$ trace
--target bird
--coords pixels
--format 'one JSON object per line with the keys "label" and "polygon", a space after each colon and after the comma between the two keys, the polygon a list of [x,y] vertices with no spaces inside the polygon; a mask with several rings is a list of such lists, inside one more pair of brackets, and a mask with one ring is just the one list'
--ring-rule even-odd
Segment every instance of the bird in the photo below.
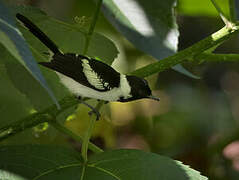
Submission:
{"label": "bird", "polygon": [[[143,78],[137,77],[137,76],[121,74],[113,68],[105,63],[94,58],[84,55],[72,53],[63,53],[53,41],[28,18],[18,12],[15,17],[37,38],[53,53],[50,62],[39,62],[39,64],[56,72],[64,86],[72,93],[80,99],[83,98],[89,98],[106,101],[107,102],[128,102],[144,98],[152,99],[157,101],[161,100],[157,97],[153,96],[150,88],[147,81]],[[91,106],[88,107],[92,108]]]}

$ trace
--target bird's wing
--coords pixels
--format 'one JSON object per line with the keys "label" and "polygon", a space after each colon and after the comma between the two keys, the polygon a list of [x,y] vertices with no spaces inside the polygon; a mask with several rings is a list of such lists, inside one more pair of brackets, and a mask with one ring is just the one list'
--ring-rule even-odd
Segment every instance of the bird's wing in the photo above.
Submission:
{"label": "bird's wing", "polygon": [[55,54],[52,59],[51,62],[40,62],[39,64],[54,70],[69,77],[73,79],[79,83],[90,88],[92,88],[99,91],[106,91],[110,90],[115,87],[119,87],[120,79],[120,74],[111,67],[97,60],[86,57],[81,55],[77,55],[69,53],[65,54]]}

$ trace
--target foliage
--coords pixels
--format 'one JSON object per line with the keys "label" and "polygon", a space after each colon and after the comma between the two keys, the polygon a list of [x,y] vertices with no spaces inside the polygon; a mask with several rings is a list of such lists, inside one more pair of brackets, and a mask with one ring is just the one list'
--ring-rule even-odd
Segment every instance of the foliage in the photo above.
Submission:
{"label": "foliage", "polygon": [[[84,160],[79,154],[72,150],[59,147],[30,145],[32,146],[9,146],[0,148],[1,158],[0,167],[3,167],[2,170],[10,173],[4,177],[10,180],[15,180],[14,175],[11,179],[11,175],[17,174],[26,179],[42,179],[46,180],[55,179],[110,179],[160,179],[166,177],[169,179],[180,179],[192,178],[196,180],[198,179],[202,180],[207,178],[202,177],[197,171],[192,170],[180,162],[171,160],[171,159],[151,153],[146,153],[136,150],[116,150],[93,155],[84,166]],[[11,156],[11,159],[7,158]]]}
{"label": "foliage", "polygon": [[[239,26],[235,19],[236,15],[235,5],[233,0],[224,1],[222,6],[218,1],[211,0],[212,4],[225,24],[223,28],[185,49],[177,52],[179,35],[174,10],[176,6],[176,0],[165,1],[121,0],[116,1],[110,0],[97,0],[95,12],[88,25],[59,20],[48,15],[39,9],[28,6],[10,6],[6,7],[0,2],[0,31],[0,75],[0,96],[1,100],[0,107],[1,118],[0,133],[0,139],[7,144],[0,146],[0,178],[14,180],[39,179],[162,179],[203,180],[207,178],[179,161],[153,153],[136,150],[119,149],[105,152],[90,140],[95,122],[94,116],[80,115],[81,119],[89,126],[85,131],[85,137],[80,133],[75,133],[62,124],[70,124],[66,119],[77,119],[77,113],[73,114],[78,101],[61,84],[55,73],[41,68],[42,74],[36,62],[43,61],[50,58],[43,53],[49,51],[38,40],[15,20],[14,15],[19,12],[27,16],[37,25],[60,47],[63,52],[73,52],[92,56],[108,64],[112,64],[118,56],[118,50],[115,42],[111,40],[108,36],[94,31],[96,27],[96,23],[101,20],[100,8],[110,23],[139,50],[158,60],[128,73],[142,77],[146,77],[173,68],[191,77],[198,78],[182,67],[181,63],[193,63],[198,66],[204,62],[212,62],[237,61],[239,56],[235,54],[217,54],[213,53],[217,47],[236,34],[239,30]],[[174,98],[181,97],[185,105],[163,116],[157,115],[152,119],[154,127],[138,117],[139,123],[143,123],[142,127],[138,129],[145,138],[153,137],[152,150],[156,149],[167,150],[168,154],[174,154],[169,147],[175,145],[175,139],[180,138],[191,143],[203,131],[190,133],[190,137],[180,132],[201,125],[199,119],[198,123],[190,122],[192,117],[199,118],[205,112],[209,115],[211,111],[202,111],[204,105],[192,106],[189,113],[187,110],[191,103],[190,91],[185,95],[181,96],[178,85],[177,91],[173,91]],[[47,122],[62,134],[66,134],[77,142],[82,142],[81,154],[74,150],[60,146],[40,145],[22,145],[12,146],[8,143],[9,137],[16,135],[21,140],[28,135],[21,137],[20,132],[26,132],[33,127],[37,128]],[[179,0],[178,12],[195,16],[204,14],[204,8],[194,6],[195,10],[187,6],[191,3],[186,0]],[[160,127],[170,130],[171,126],[178,126],[179,130],[168,134],[166,138]],[[213,107],[226,111],[226,107],[218,107],[218,103],[212,103]],[[182,126],[182,122],[175,121],[174,116],[184,120],[186,126]],[[206,12],[212,16],[216,14],[209,7]],[[202,1],[198,3],[207,6],[210,2]],[[209,129],[203,129],[206,134],[210,136]],[[49,100],[48,95],[52,98],[57,107]],[[114,116],[113,112],[105,116],[110,118]],[[199,94],[197,102],[203,101]],[[101,106],[103,102],[98,102],[97,109]],[[93,155],[89,156],[88,149],[92,151]],[[76,112],[84,112],[81,108]],[[112,128],[107,135],[113,133]],[[131,108],[126,103],[124,107]],[[119,118],[124,118],[124,112]],[[182,146],[180,150],[187,148]],[[178,103],[174,102],[174,107]],[[161,142],[165,142],[164,147]]]}

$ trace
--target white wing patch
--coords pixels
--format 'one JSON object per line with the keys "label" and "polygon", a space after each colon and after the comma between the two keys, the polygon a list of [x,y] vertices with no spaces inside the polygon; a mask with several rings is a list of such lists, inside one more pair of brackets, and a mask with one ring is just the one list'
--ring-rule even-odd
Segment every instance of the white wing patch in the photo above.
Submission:
{"label": "white wing patch", "polygon": [[89,83],[97,89],[103,90],[107,88],[107,89],[111,89],[109,88],[109,84],[108,82],[104,82],[104,80],[98,76],[98,74],[90,67],[89,62],[87,59],[82,59],[82,61],[83,71]]}

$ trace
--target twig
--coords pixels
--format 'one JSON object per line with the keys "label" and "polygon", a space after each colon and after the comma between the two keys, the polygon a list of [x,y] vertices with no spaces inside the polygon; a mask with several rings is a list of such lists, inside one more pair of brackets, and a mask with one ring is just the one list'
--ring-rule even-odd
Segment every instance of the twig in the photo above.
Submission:
{"label": "twig", "polygon": [[[81,136],[77,135],[59,123],[60,122],[55,121],[51,121],[50,123],[54,128],[67,135],[73,138],[73,139],[77,141],[82,142],[84,138]],[[88,143],[89,145],[89,149],[96,153],[100,153],[104,151],[103,150],[92,143],[90,142]]]}
{"label": "twig", "polygon": [[100,10],[103,0],[98,0],[97,7],[96,5],[96,10],[91,24],[88,32],[86,35],[86,41],[83,52],[84,55],[87,54],[88,49],[89,47],[90,41],[94,31],[95,27],[99,14]]}
{"label": "twig", "polygon": [[148,65],[130,73],[132,75],[134,75],[142,77],[146,77],[156,73],[161,72],[183,62],[188,61],[188,59],[193,59],[194,56],[204,52],[205,51],[227,40],[235,34],[239,32],[239,25],[235,23],[232,28],[227,27],[223,27],[223,28],[204,39],[189,47],[181,51],[180,51],[172,56],[163,59],[157,62]]}
{"label": "twig", "polygon": [[[85,163],[86,163],[88,158],[87,157],[88,147],[91,135],[93,131],[94,127],[97,117],[98,116],[94,117],[92,112],[92,115],[90,117],[90,121],[89,126],[84,137],[84,140],[83,140],[81,153]],[[96,109],[98,112],[104,103],[104,101],[100,101],[97,105],[95,109]]]}

